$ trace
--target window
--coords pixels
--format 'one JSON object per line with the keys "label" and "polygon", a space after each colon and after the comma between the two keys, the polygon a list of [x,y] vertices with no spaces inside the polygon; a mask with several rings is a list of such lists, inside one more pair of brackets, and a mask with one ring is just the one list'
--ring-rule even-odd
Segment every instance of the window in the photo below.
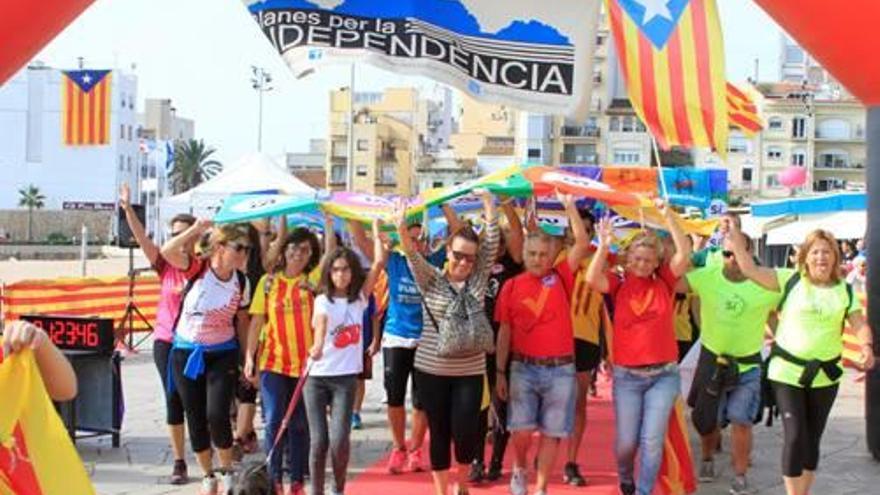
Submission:
{"label": "window", "polygon": [[800,166],[802,167],[805,166],[806,160],[806,153],[802,148],[797,148],[792,151],[791,160],[791,165]]}
{"label": "window", "polygon": [[597,35],[596,38],[596,45],[598,46],[602,46],[605,42],[605,37],[601,35]]}
{"label": "window", "polygon": [[775,131],[779,131],[783,129],[783,120],[778,117],[771,117],[768,121],[768,130]]}
{"label": "window", "polygon": [[527,157],[530,159],[540,159],[542,154],[540,148],[529,148],[527,153]]}
{"label": "window", "polygon": [[849,156],[847,152],[842,150],[831,150],[829,151],[824,151],[819,155],[818,166],[824,168],[849,168]]}
{"label": "window", "polygon": [[640,150],[632,148],[615,148],[613,154],[613,164],[636,164],[641,162]]}
{"label": "window", "polygon": [[344,184],[346,181],[346,173],[347,165],[333,165],[331,168],[331,176],[330,180],[331,184]]}
{"label": "window", "polygon": [[766,185],[767,187],[772,188],[780,187],[780,183],[777,174],[771,174],[766,177]]}
{"label": "window", "polygon": [[847,121],[840,119],[827,119],[829,120],[824,120],[819,123],[816,130],[816,137],[820,139],[828,139],[845,140],[850,139],[851,134],[850,130],[850,126]]}
{"label": "window", "polygon": [[356,168],[356,175],[359,177],[366,177],[368,173],[368,167],[365,165],[357,165]]}
{"label": "window", "polygon": [[731,133],[728,139],[728,153],[747,153],[749,150],[749,139],[743,135],[738,133]]}
{"label": "window", "polygon": [[134,140],[133,139],[132,126],[130,125],[128,126],[127,127],[127,139],[130,141]]}
{"label": "window", "polygon": [[126,170],[129,172],[131,172],[132,168],[132,161],[130,156],[128,156],[126,162],[127,160]]}
{"label": "window", "polygon": [[121,97],[120,104],[121,102],[121,107],[124,108],[126,107],[126,97],[125,93],[121,93]]}
{"label": "window", "polygon": [[795,117],[792,121],[792,138],[806,138],[806,119],[802,117]]}
{"label": "window", "polygon": [[767,155],[767,160],[778,161],[782,160],[783,151],[781,147],[775,146],[771,146],[767,148],[766,156]]}
{"label": "window", "polygon": [[620,118],[616,116],[614,116],[610,118],[609,123],[609,131],[613,132],[617,132],[620,131]]}
{"label": "window", "polygon": [[634,121],[633,117],[627,116],[622,119],[621,132],[633,132],[635,128]]}
{"label": "window", "polygon": [[369,144],[367,140],[363,139],[358,139],[357,142],[357,151],[368,151],[369,149]]}
{"label": "window", "polygon": [[791,64],[804,63],[805,59],[805,53],[803,49],[799,46],[795,45],[786,44],[785,49],[785,63]]}
{"label": "window", "polygon": [[742,182],[745,183],[751,183],[752,179],[752,174],[753,170],[750,168],[743,168],[742,171]]}
{"label": "window", "polygon": [[640,119],[636,119],[636,132],[640,132],[642,133],[647,132],[646,126],[645,125]]}
{"label": "window", "polygon": [[123,155],[120,155],[119,158],[119,170],[122,171],[124,170],[125,163],[125,159]]}
{"label": "window", "polygon": [[443,181],[433,181],[431,187],[434,188],[440,188],[444,187],[444,185]]}
{"label": "window", "polygon": [[596,153],[596,146],[593,144],[566,144],[563,149],[562,162],[566,164],[594,164],[598,163],[598,157]]}
{"label": "window", "polygon": [[387,185],[392,185],[396,183],[395,172],[395,167],[390,165],[383,165],[380,170],[381,175],[380,179],[380,183]]}
{"label": "window", "polygon": [[125,138],[125,126],[124,124],[120,124],[120,127],[119,140],[124,140]]}

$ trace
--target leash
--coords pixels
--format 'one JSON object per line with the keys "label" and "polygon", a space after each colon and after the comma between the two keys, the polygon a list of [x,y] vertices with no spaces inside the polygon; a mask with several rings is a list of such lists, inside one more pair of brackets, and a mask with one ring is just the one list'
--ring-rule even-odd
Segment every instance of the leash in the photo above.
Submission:
{"label": "leash", "polygon": [[298,381],[284,416],[277,432],[271,448],[267,454],[265,463],[268,465],[273,454],[289,424],[294,411],[302,398],[302,394],[305,383],[310,373],[313,362],[309,357],[305,368]]}

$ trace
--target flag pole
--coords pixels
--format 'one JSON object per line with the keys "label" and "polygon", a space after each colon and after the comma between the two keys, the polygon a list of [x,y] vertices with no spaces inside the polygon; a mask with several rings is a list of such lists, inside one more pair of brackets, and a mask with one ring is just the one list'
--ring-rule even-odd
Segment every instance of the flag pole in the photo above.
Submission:
{"label": "flag pole", "polygon": [[662,164],[661,159],[659,152],[659,147],[655,137],[651,134],[651,140],[653,153],[657,164],[659,181],[661,186],[661,190],[662,196],[664,200],[668,200],[669,196],[663,172]]}

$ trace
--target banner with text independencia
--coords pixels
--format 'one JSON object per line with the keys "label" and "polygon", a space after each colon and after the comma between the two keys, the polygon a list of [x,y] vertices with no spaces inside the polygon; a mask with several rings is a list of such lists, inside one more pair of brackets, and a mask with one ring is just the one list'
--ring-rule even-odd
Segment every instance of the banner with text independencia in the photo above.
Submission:
{"label": "banner with text independencia", "polygon": [[507,104],[528,110],[586,117],[592,85],[592,64],[600,2],[587,0],[556,0],[552,3],[524,0],[243,0],[254,20],[297,77],[304,75],[314,68],[328,63],[362,61],[396,72],[425,76],[455,87],[480,100]]}

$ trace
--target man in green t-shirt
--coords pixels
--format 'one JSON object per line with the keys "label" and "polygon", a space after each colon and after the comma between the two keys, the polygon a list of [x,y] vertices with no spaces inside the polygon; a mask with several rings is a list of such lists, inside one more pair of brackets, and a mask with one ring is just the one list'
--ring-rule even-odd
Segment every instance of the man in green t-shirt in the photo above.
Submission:
{"label": "man in green t-shirt", "polygon": [[732,458],[735,475],[730,492],[735,495],[748,493],[746,478],[751,445],[752,425],[759,412],[761,388],[760,354],[763,344],[767,319],[781,299],[781,293],[770,291],[748,279],[743,275],[725,239],[721,253],[722,263],[712,263],[688,273],[686,277],[690,287],[700,299],[701,334],[702,348],[688,402],[694,409],[694,423],[701,435],[702,452],[701,481],[711,481],[715,478],[713,456],[720,437],[720,424],[732,423]]}

